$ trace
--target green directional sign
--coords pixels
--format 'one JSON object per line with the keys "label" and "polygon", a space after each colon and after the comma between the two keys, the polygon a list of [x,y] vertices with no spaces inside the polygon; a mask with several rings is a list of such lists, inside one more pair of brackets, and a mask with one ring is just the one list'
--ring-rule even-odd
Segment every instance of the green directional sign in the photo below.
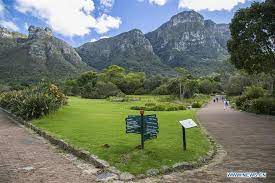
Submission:
{"label": "green directional sign", "polygon": [[152,139],[157,138],[158,132],[159,134],[159,129],[158,120],[155,114],[151,115],[143,115],[145,111],[141,111],[140,114],[142,115],[130,115],[125,119],[126,125],[126,133],[142,134],[141,135],[141,148],[144,149],[144,141]]}

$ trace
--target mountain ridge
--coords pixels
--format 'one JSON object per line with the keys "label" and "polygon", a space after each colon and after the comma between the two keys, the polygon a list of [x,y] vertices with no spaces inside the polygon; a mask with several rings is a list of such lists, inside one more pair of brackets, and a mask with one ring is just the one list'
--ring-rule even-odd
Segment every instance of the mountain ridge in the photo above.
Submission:
{"label": "mountain ridge", "polygon": [[230,37],[230,33],[228,24],[217,24],[211,20],[205,20],[203,16],[194,11],[183,11],[171,17],[170,19],[155,30],[144,34],[140,29],[133,29],[110,38],[106,38],[93,42],[88,42],[76,48],[74,48],[64,41],[55,37],[50,28],[41,28],[33,26],[29,26],[29,34],[25,35],[17,32],[11,32],[4,28],[0,28],[0,81],[4,82],[15,81],[37,81],[45,78],[53,80],[64,79],[68,78],[88,70],[102,70],[110,65],[117,65],[123,67],[129,71],[144,72],[149,75],[158,75],[172,76],[176,75],[174,67],[183,67],[190,71],[196,75],[207,75],[218,71],[223,64],[223,60],[227,59],[228,55],[226,43]]}
{"label": "mountain ridge", "polygon": [[[217,24],[211,20],[204,20],[204,17],[200,14],[194,11],[183,11],[171,17],[169,21],[166,22],[154,31],[143,34],[139,29],[133,29],[127,32],[122,33],[116,36],[103,39],[107,42],[113,40],[122,35],[126,35],[130,32],[139,32],[142,40],[146,40],[148,49],[152,55],[150,58],[157,56],[161,63],[160,66],[167,69],[167,68],[172,69],[176,67],[184,67],[195,74],[202,75],[209,74],[212,72],[217,70],[222,65],[222,61],[228,57],[227,46],[226,47],[227,42],[230,37],[229,24]],[[109,58],[102,58],[100,59],[92,54],[88,54],[95,51],[91,49],[103,43],[99,40],[91,43],[87,43],[75,49],[87,64],[101,71],[102,67],[99,63],[104,62],[105,66],[115,64],[129,68],[124,62],[130,55],[128,54],[123,55],[126,59],[122,59],[120,63],[118,60],[113,61]],[[152,74],[152,71],[144,69],[137,69],[147,73]],[[117,52],[115,47],[109,47],[110,52]],[[137,54],[137,51],[133,52],[128,49],[128,53]],[[140,52],[144,52],[144,48],[141,45]],[[158,73],[165,73],[158,69]],[[147,56],[147,62],[151,63]],[[85,51],[81,50],[85,46]],[[175,74],[175,72],[170,72],[170,74]],[[119,42],[115,42],[118,46]],[[89,49],[89,45],[93,45]],[[152,53],[151,47],[154,49]],[[95,57],[97,61],[93,61]],[[136,39],[137,43],[140,40]]]}
{"label": "mountain ridge", "polygon": [[48,28],[41,28],[30,26],[29,29],[29,35],[27,36],[19,33],[11,32],[4,28],[0,28],[0,72],[1,70],[0,79],[2,81],[18,81],[29,82],[38,81],[42,79],[61,79],[70,77],[88,69],[89,68],[86,63],[82,62],[81,58],[74,49],[65,42],[53,36],[52,31]]}

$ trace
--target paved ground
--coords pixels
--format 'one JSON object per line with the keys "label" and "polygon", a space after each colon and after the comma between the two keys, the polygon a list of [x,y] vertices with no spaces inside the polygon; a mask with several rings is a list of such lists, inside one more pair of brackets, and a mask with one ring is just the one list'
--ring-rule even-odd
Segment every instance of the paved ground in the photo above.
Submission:
{"label": "paved ground", "polygon": [[[222,159],[223,156],[208,165],[197,170],[182,172],[177,172],[156,178],[148,178],[139,182],[195,182],[193,183],[202,182],[275,182],[275,120],[265,118],[245,113],[229,110],[224,111],[221,104],[210,104],[199,112],[199,118],[202,124],[210,133],[224,148],[227,152],[227,156]],[[4,113],[0,112],[0,182],[14,182],[18,183],[33,182],[56,182],[60,183],[75,182],[94,182],[96,178],[93,173],[86,169],[72,163],[72,161],[58,153],[56,149],[49,145],[42,139],[20,127],[11,121]],[[226,178],[226,173],[232,171],[260,171],[267,172],[267,179],[258,179]],[[92,166],[91,170],[94,170]]]}
{"label": "paved ground", "polygon": [[[221,102],[219,103],[209,104],[204,108],[200,110],[198,116],[202,124],[213,137],[223,146],[227,153],[227,156],[219,163],[213,163],[208,166],[204,167],[200,170],[191,171],[183,173],[176,173],[162,177],[162,182],[232,182],[266,182],[275,183],[275,120],[270,118],[260,117],[256,115],[234,111],[230,109],[226,110],[223,110],[223,106]],[[226,172],[231,172],[231,171],[254,172],[267,172],[267,179],[226,178]]]}
{"label": "paved ground", "polygon": [[12,182],[17,183],[40,183],[44,182],[51,183],[63,183],[94,182],[96,176],[86,173],[75,165],[69,160],[64,157],[55,149],[44,141],[44,140],[28,131],[24,128],[20,127],[11,121],[4,113],[0,111],[0,183],[8,183]]}

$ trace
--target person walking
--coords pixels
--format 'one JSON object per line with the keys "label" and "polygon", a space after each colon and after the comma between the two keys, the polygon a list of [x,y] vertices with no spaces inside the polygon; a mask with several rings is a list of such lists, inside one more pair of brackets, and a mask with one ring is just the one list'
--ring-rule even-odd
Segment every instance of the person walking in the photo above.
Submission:
{"label": "person walking", "polygon": [[215,102],[215,97],[213,100],[214,104]]}
{"label": "person walking", "polygon": [[218,104],[218,100],[219,100],[217,96],[216,99],[216,100]]}
{"label": "person walking", "polygon": [[229,101],[225,99],[224,100],[224,110],[226,110],[227,109],[229,105]]}

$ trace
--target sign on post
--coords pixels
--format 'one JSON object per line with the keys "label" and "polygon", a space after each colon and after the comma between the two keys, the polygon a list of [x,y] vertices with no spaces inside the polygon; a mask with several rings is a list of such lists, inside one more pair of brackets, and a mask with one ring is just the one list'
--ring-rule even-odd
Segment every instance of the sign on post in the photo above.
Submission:
{"label": "sign on post", "polygon": [[180,121],[178,122],[182,125],[183,141],[183,149],[186,150],[186,133],[185,129],[196,127],[197,127],[197,125],[192,119],[188,119],[186,120]]}
{"label": "sign on post", "polygon": [[131,133],[140,134],[141,136],[141,149],[144,149],[144,142],[151,139],[156,138],[159,132],[158,120],[155,114],[151,115],[144,115],[144,111],[140,111],[140,116],[133,115],[129,115],[125,120],[126,124],[126,133]]}

